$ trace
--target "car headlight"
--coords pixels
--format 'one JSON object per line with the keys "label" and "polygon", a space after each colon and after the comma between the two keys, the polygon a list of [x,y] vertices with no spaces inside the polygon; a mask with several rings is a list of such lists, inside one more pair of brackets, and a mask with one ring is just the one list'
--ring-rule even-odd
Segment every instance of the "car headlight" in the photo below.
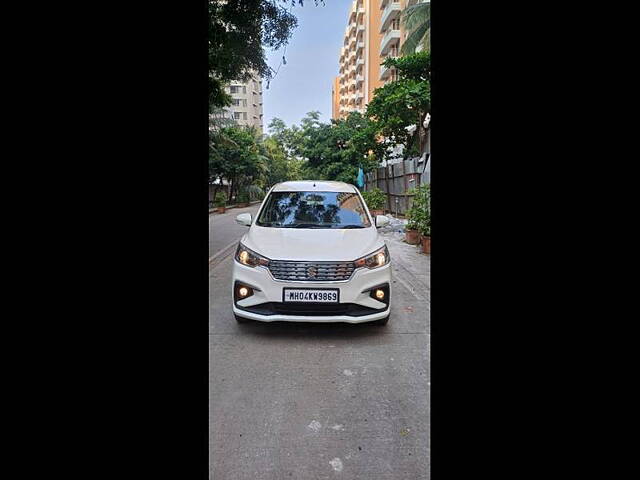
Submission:
{"label": "car headlight", "polygon": [[270,260],[260,255],[244,246],[243,244],[239,243],[236,253],[235,258],[238,262],[244,265],[252,267],[259,266],[268,266]]}
{"label": "car headlight", "polygon": [[390,259],[389,253],[387,248],[385,244],[385,246],[366,256],[359,259],[355,261],[356,268],[365,267],[372,269],[380,267],[385,265],[389,263]]}

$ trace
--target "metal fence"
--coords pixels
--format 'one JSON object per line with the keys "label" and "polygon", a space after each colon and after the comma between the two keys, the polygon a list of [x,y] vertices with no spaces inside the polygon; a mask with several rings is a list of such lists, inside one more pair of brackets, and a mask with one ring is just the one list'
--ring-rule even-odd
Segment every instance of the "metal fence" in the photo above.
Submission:
{"label": "metal fence", "polygon": [[[430,182],[430,158],[426,155],[422,157],[417,157],[379,168],[365,175],[365,190],[370,190],[377,187],[384,192],[389,193],[391,206],[391,213],[397,215],[404,215],[411,205],[413,195],[407,192],[421,184]],[[389,210],[389,206],[385,205],[385,210]]]}

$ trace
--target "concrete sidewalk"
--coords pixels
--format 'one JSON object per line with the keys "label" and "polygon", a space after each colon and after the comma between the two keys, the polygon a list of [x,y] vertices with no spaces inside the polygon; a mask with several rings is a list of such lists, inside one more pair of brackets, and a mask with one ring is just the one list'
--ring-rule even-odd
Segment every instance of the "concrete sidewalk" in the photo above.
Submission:
{"label": "concrete sidewalk", "polygon": [[425,301],[430,305],[430,256],[422,253],[420,247],[415,245],[411,245],[404,242],[404,234],[397,231],[380,232],[388,247],[392,263],[393,279],[402,283],[415,297]]}

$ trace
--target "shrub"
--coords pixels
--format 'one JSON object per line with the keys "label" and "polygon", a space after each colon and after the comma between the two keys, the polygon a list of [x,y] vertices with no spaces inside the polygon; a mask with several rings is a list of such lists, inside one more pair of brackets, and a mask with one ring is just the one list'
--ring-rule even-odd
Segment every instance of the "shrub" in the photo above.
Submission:
{"label": "shrub", "polygon": [[430,236],[431,230],[430,194],[430,184],[426,183],[410,191],[414,194],[411,208],[407,212],[407,216],[409,220],[407,225],[407,229],[419,231],[422,236]]}
{"label": "shrub", "polygon": [[240,203],[247,203],[250,201],[249,198],[249,193],[246,191],[242,191],[238,193],[237,198],[237,202]]}
{"label": "shrub", "polygon": [[370,210],[383,210],[386,200],[386,193],[377,187],[371,190],[361,192],[362,195],[367,205]]}
{"label": "shrub", "polygon": [[226,198],[225,194],[222,192],[218,192],[215,196],[214,203],[216,207],[224,207],[226,204],[227,199]]}

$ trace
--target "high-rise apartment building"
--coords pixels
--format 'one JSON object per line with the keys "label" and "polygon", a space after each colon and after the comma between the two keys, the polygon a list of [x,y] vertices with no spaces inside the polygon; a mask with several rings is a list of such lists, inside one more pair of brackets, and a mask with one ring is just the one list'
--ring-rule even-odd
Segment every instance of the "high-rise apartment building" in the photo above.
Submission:
{"label": "high-rise apartment building", "polygon": [[339,75],[333,80],[332,109],[334,119],[343,118],[351,111],[364,112],[366,104],[373,98],[374,90],[397,78],[395,70],[380,65],[388,57],[398,57],[402,41],[406,35],[400,21],[401,10],[406,6],[413,4],[417,0],[354,0],[349,12],[347,24],[340,53],[340,66]]}
{"label": "high-rise apartment building", "polygon": [[243,126],[254,126],[261,134],[263,131],[263,103],[262,82],[261,78],[256,76],[245,82],[239,81],[233,81],[224,89],[232,98],[232,105],[226,108],[229,116],[234,119],[237,124]]}

